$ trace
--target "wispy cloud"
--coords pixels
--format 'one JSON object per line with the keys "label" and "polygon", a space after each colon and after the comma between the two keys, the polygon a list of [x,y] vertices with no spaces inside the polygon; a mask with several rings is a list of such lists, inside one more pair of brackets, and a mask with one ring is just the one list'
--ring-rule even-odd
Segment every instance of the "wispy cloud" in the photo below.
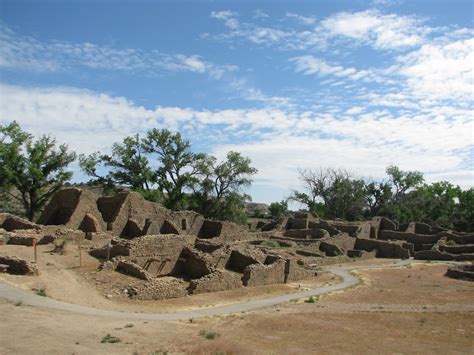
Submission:
{"label": "wispy cloud", "polygon": [[198,55],[187,55],[179,53],[174,54],[164,53],[158,50],[147,51],[135,48],[122,48],[106,45],[99,45],[87,42],[77,43],[53,40],[45,42],[30,36],[22,36],[0,23],[0,67],[13,69],[46,72],[70,70],[77,67],[95,70],[120,71],[154,75],[165,72],[187,72],[201,74],[207,74],[215,78],[219,78],[227,71],[232,71],[236,69],[236,65],[218,65],[207,61]]}
{"label": "wispy cloud", "polygon": [[314,17],[304,16],[294,13],[288,12],[286,13],[286,17],[294,19],[300,23],[304,25],[313,25],[316,23],[316,19]]}
{"label": "wispy cloud", "polygon": [[341,78],[346,78],[354,80],[375,81],[382,81],[379,75],[377,75],[373,69],[358,70],[352,67],[346,68],[339,65],[334,65],[312,55],[307,55],[290,58],[292,59],[289,60],[295,64],[295,71],[308,75],[317,75],[322,77],[332,75]]}
{"label": "wispy cloud", "polygon": [[[394,114],[387,110],[368,111],[359,106],[348,107],[342,111],[335,111],[329,106],[324,106],[316,111],[300,111],[289,109],[254,109],[196,110],[189,108],[159,106],[153,109],[142,107],[123,97],[116,97],[105,94],[71,88],[28,88],[16,86],[0,85],[0,93],[4,103],[0,108],[1,124],[16,119],[26,129],[36,134],[51,133],[81,153],[108,149],[111,143],[136,132],[144,132],[152,127],[164,127],[182,131],[184,135],[196,142],[206,142],[215,154],[219,155],[232,148],[251,157],[255,165],[259,167],[259,180],[288,188],[297,180],[297,168],[313,166],[345,166],[362,175],[378,177],[383,175],[383,168],[390,164],[398,164],[404,168],[421,170],[428,174],[450,177],[453,182],[468,185],[473,172],[465,164],[473,150],[472,137],[473,122],[469,108],[465,110],[439,107],[431,111],[401,112]],[[237,136],[239,143],[234,143]]]}
{"label": "wispy cloud", "polygon": [[228,32],[205,36],[220,40],[243,39],[259,45],[271,46],[278,45],[281,49],[302,50],[313,48],[324,48],[337,40],[353,44],[368,45],[378,50],[396,50],[415,47],[423,44],[428,34],[435,30],[423,24],[423,20],[413,16],[407,16],[395,14],[385,14],[375,9],[355,12],[341,12],[327,17],[318,22],[315,18],[293,13],[287,13],[285,17],[295,19],[298,23],[313,27],[303,30],[287,27],[263,27],[253,23],[239,21],[237,13],[229,11],[216,12],[211,13],[211,17],[221,21],[228,28]]}

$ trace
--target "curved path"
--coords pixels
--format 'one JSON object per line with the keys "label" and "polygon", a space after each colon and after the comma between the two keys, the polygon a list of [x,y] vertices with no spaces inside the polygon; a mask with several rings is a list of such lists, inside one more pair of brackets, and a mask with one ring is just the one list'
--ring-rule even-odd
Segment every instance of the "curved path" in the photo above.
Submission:
{"label": "curved path", "polygon": [[[106,310],[72,304],[45,297],[38,296],[30,291],[23,290],[0,281],[0,297],[15,302],[20,302],[23,304],[42,308],[51,309],[88,315],[122,319],[139,320],[166,320],[170,321],[213,316],[250,311],[262,308],[273,306],[295,300],[324,294],[348,288],[359,284],[360,279],[349,272],[353,270],[360,269],[380,268],[387,266],[377,265],[378,266],[342,267],[331,266],[323,269],[338,276],[343,280],[339,284],[319,287],[309,290],[262,299],[249,301],[210,308],[164,313],[141,313],[125,312]],[[413,262],[412,260],[403,260],[392,264],[387,267],[395,267],[406,265]]]}

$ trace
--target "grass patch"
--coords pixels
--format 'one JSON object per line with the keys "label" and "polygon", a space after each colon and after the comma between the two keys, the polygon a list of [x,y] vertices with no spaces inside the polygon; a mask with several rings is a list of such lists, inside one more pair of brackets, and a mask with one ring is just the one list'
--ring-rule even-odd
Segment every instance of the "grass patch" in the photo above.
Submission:
{"label": "grass patch", "polygon": [[271,240],[263,240],[260,245],[264,246],[278,248],[282,246],[277,242],[279,241]]}
{"label": "grass patch", "polygon": [[311,296],[303,302],[308,303],[315,303],[317,300],[318,299],[313,296]]}
{"label": "grass patch", "polygon": [[199,335],[209,340],[212,340],[219,337],[220,335],[219,333],[211,331],[201,330],[199,333]]}
{"label": "grass patch", "polygon": [[117,337],[113,336],[109,334],[108,334],[102,338],[101,343],[116,343],[121,342],[121,339]]}
{"label": "grass patch", "polygon": [[450,241],[449,239],[446,243],[446,245],[456,245],[456,242],[455,241],[450,239]]}
{"label": "grass patch", "polygon": [[131,328],[135,326],[132,324],[127,324],[123,327],[127,328]]}
{"label": "grass patch", "polygon": [[46,292],[44,288],[40,289],[40,290],[36,292],[36,295],[44,297],[48,297],[47,296]]}

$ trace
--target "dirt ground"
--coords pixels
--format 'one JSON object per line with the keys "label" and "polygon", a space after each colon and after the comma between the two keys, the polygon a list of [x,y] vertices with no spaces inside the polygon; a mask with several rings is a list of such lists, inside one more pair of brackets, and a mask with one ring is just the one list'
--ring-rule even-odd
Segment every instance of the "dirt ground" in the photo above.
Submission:
{"label": "dirt ground", "polygon": [[[295,354],[308,353],[361,353],[365,354],[396,353],[428,353],[457,354],[474,353],[474,283],[445,277],[446,265],[425,264],[389,269],[357,270],[363,281],[360,286],[317,298],[314,303],[294,302],[249,313],[173,322],[153,321],[145,322],[117,320],[42,309],[0,300],[0,354],[93,354],[112,353],[116,354],[231,353]],[[130,310],[130,301],[121,301],[121,295],[108,300],[95,286],[94,266],[95,260],[84,257],[84,269],[76,270],[77,258],[69,256],[49,256],[44,256],[43,263],[52,269],[33,281],[34,277],[1,277],[12,283],[21,283],[23,288],[30,289],[34,283],[46,283],[48,295],[68,301],[72,296],[81,304]],[[242,288],[250,294],[227,294],[199,295],[160,303],[149,309],[194,307],[209,296],[208,305],[242,300],[280,292],[292,292],[279,286],[258,291]],[[364,263],[383,266],[391,262],[386,260],[364,261]],[[118,343],[101,343],[107,334],[117,338]],[[19,250],[8,249],[13,253],[31,253],[31,248],[15,247]],[[317,278],[291,288],[315,286]],[[329,275],[321,276],[321,283],[334,282]],[[86,290],[91,294],[77,295]],[[5,248],[0,248],[0,253],[5,254]],[[69,269],[62,268],[69,264]]]}

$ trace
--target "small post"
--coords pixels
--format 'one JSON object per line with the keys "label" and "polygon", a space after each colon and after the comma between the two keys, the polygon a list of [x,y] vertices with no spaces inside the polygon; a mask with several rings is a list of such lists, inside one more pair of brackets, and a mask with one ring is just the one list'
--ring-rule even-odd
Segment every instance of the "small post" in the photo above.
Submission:
{"label": "small post", "polygon": [[110,259],[110,250],[111,246],[110,239],[107,244],[107,261],[111,260]]}
{"label": "small post", "polygon": [[32,245],[34,249],[34,260],[37,265],[37,246],[36,239],[33,239],[32,244]]}
{"label": "small post", "polygon": [[79,268],[83,267],[82,266],[82,260],[81,245],[80,238],[78,238],[78,243],[79,259]]}

